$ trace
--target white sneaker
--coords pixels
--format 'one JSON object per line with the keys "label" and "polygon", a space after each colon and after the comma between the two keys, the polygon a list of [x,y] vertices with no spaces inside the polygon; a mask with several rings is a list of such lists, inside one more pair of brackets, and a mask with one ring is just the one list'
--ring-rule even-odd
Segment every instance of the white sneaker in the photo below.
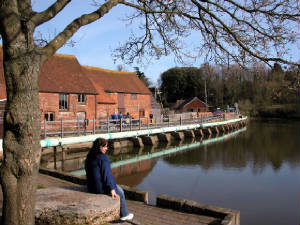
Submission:
{"label": "white sneaker", "polygon": [[122,221],[132,220],[134,216],[134,214],[130,213],[128,215],[120,218],[121,222]]}

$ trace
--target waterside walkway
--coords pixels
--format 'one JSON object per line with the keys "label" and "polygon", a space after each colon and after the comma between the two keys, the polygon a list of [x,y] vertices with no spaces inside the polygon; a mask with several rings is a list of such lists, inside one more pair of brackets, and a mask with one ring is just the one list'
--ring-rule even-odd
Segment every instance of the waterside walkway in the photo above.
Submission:
{"label": "waterside walkway", "polygon": [[[226,130],[228,126],[236,125],[237,124],[246,122],[248,118],[247,117],[238,118],[227,120],[221,120],[199,123],[202,121],[189,121],[189,123],[183,124],[179,121],[179,124],[160,127],[148,127],[144,129],[140,130],[134,130],[118,132],[110,133],[104,133],[88,135],[82,136],[66,137],[43,139],[40,142],[42,148],[61,146],[73,144],[77,144],[82,143],[91,142],[100,137],[108,140],[117,139],[136,138],[142,136],[149,136],[157,134],[176,132],[199,129],[205,129],[210,131],[211,128],[216,128],[217,131],[219,126]],[[2,153],[3,149],[2,144],[3,140],[0,138],[0,152]]]}
{"label": "waterside walkway", "polygon": [[[231,223],[227,220],[220,218],[216,216],[217,214],[209,216],[198,215],[195,213],[188,213],[177,210],[159,207],[148,205],[140,201],[127,200],[128,207],[130,211],[135,214],[134,220],[130,222],[122,222],[118,220],[113,221],[105,224],[115,225],[113,224],[125,225],[129,225],[133,224],[140,225],[169,225],[174,224],[179,225],[184,224],[205,225],[209,225],[217,224],[221,225],[240,224],[233,221],[232,219]],[[76,187],[81,186],[54,177],[45,175],[43,174],[39,174],[38,179],[38,186],[41,190],[50,188],[55,188],[59,187],[62,188],[71,186]],[[2,212],[2,194],[0,194],[0,209]],[[234,210],[237,214],[238,223],[239,221],[239,212]],[[163,195],[161,199],[166,199]]]}

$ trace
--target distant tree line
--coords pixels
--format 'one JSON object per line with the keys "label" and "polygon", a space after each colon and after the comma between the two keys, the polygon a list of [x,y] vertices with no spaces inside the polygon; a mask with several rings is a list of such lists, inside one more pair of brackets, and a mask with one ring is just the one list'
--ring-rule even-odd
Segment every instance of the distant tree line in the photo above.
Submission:
{"label": "distant tree line", "polygon": [[285,117],[299,115],[299,68],[295,66],[290,66],[283,69],[279,64],[275,63],[272,69],[268,69],[262,64],[256,64],[247,68],[243,68],[238,65],[218,66],[212,66],[208,64],[204,64],[200,68],[192,67],[172,68],[161,74],[159,82],[163,97],[163,102],[164,106],[169,107],[179,99],[185,99],[196,96],[204,102],[207,95],[207,101],[211,109],[219,108],[226,109],[227,105],[232,106],[237,102],[242,110],[247,113],[256,116],[281,116]]}

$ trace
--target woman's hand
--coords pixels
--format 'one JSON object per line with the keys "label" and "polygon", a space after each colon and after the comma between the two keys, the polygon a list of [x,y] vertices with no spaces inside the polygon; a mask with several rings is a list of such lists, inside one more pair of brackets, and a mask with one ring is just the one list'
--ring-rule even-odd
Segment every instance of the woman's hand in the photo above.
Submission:
{"label": "woman's hand", "polygon": [[114,189],[112,190],[111,191],[112,198],[119,198],[119,196]]}

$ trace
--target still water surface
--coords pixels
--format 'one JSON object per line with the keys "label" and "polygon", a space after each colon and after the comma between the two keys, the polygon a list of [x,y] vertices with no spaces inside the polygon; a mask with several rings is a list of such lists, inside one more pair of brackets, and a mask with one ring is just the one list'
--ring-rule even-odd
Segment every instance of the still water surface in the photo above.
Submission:
{"label": "still water surface", "polygon": [[155,199],[158,194],[165,193],[177,198],[182,198],[194,200],[204,204],[214,205],[222,207],[236,209],[241,211],[241,224],[246,225],[300,225],[300,176],[299,125],[299,121],[251,121],[245,131],[225,141],[195,148],[173,155],[156,159],[148,171],[120,177],[116,182],[136,187],[149,192],[150,203],[155,203]]}

